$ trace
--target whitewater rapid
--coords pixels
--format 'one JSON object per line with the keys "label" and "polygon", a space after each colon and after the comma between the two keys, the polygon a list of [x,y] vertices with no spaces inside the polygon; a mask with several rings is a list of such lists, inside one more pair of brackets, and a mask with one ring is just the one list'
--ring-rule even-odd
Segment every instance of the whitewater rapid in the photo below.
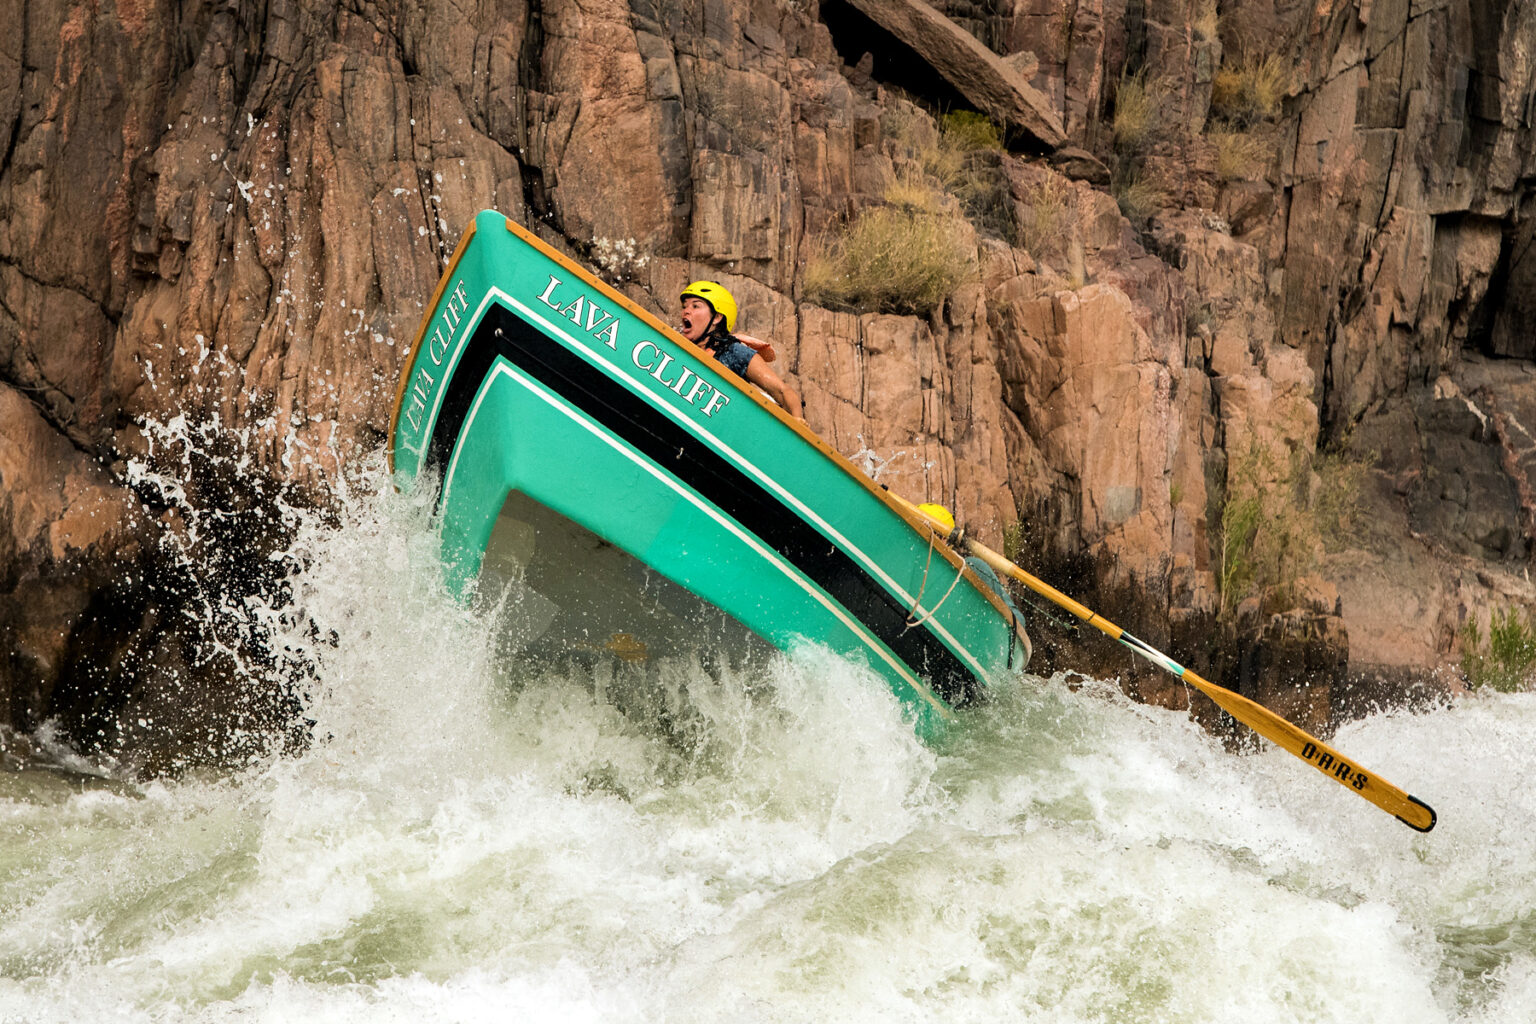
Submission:
{"label": "whitewater rapid", "polygon": [[1424,714],[1383,714],[1342,728],[1333,745],[1437,808],[1439,827],[1420,836],[1278,749],[1235,757],[1181,714],[1132,704],[1112,685],[1025,677],[934,748],[918,743],[880,679],[812,648],[718,679],[684,668],[667,681],[691,710],[667,730],[622,714],[603,698],[611,681],[574,676],[525,677],[495,656],[481,618],[442,592],[422,508],[375,479],[346,500],[340,522],[306,521],[295,541],[295,645],[307,645],[318,671],[308,711],[316,740],[302,755],[264,757],[241,769],[139,783],[55,750],[53,763],[0,774],[0,1021],[654,1022],[737,1021],[1348,1022],[1520,1024],[1536,1017],[1536,694],[1475,696]]}

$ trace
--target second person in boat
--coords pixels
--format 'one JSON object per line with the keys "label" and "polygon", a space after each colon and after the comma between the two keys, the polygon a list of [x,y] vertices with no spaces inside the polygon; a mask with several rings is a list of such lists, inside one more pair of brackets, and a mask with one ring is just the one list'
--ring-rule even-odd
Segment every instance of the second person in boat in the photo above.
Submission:
{"label": "second person in boat", "polygon": [[681,293],[680,329],[685,338],[699,346],[728,369],[760,388],[775,402],[796,418],[803,418],[799,394],[784,382],[768,364],[773,358],[772,345],[734,334],[737,316],[737,305],[731,293],[717,282],[697,281],[688,285]]}

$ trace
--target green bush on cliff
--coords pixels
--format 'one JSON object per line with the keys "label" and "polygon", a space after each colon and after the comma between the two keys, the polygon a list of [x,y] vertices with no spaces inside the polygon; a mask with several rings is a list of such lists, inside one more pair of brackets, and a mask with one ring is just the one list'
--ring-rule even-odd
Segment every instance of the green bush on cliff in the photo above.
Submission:
{"label": "green bush on cliff", "polygon": [[1513,608],[1493,611],[1490,617],[1489,635],[1485,644],[1476,620],[1468,620],[1462,631],[1463,652],[1461,665],[1470,688],[1477,689],[1487,687],[1500,692],[1513,692],[1530,688],[1536,675],[1536,626],[1529,614],[1522,614]]}
{"label": "green bush on cliff", "polygon": [[1271,461],[1255,446],[1229,464],[1224,498],[1221,503],[1218,574],[1221,615],[1225,617],[1232,613],[1243,598],[1257,588],[1263,573],[1261,569],[1262,552],[1256,550],[1260,545],[1260,527],[1264,518],[1266,490],[1262,485],[1261,474],[1267,475]]}
{"label": "green bush on cliff", "polygon": [[1027,529],[1023,520],[1019,519],[1013,521],[1004,527],[1002,539],[1002,553],[1007,560],[1017,563],[1024,557],[1028,538]]}
{"label": "green bush on cliff", "polygon": [[1324,453],[1309,458],[1303,451],[1293,452],[1282,467],[1273,454],[1255,444],[1234,453],[1229,462],[1224,490],[1216,496],[1219,510],[1217,544],[1220,615],[1228,619],[1246,598],[1270,595],[1289,600],[1299,579],[1315,568],[1323,551],[1336,548],[1353,529],[1360,512],[1360,490],[1366,463]]}
{"label": "green bush on cliff", "polygon": [[1003,145],[1001,132],[997,125],[984,115],[971,111],[954,111],[942,115],[940,119],[940,136],[942,143],[953,150],[964,153],[982,150],[1001,150]]}

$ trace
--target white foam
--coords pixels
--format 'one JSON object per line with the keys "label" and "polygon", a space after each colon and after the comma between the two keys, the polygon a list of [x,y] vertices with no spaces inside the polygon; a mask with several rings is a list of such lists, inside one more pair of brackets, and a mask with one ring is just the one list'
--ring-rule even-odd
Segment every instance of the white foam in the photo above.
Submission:
{"label": "white foam", "polygon": [[1439,827],[1421,837],[1279,750],[1236,757],[1180,714],[1131,704],[1109,683],[1069,692],[1062,680],[1030,680],[976,712],[937,750],[920,745],[879,677],[810,647],[754,673],[678,678],[693,714],[679,737],[624,717],[580,677],[512,681],[491,655],[483,623],[449,599],[437,578],[423,507],[374,480],[344,502],[341,530],[306,521],[296,541],[298,609],[284,637],[318,665],[313,744],[303,755],[261,761],[242,773],[136,786],[95,781],[27,788],[24,776],[0,776],[0,1021],[458,1021],[487,1019],[629,1021],[1369,1021],[1486,1023],[1536,1019],[1535,697],[1495,695],[1423,715],[1378,716],[1342,729],[1334,745],[1437,807]]}

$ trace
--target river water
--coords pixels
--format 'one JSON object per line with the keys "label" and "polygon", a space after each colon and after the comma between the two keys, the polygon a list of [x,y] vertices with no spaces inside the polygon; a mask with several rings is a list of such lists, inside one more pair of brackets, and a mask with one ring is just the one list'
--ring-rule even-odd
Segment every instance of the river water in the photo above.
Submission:
{"label": "river water", "polygon": [[1277,749],[1236,757],[1178,713],[1134,705],[1112,685],[1025,677],[936,746],[918,744],[879,679],[812,648],[717,678],[682,668],[669,681],[691,710],[669,728],[615,711],[604,680],[571,675],[524,679],[494,656],[478,615],[453,604],[438,585],[420,509],[376,485],[346,500],[340,528],[307,521],[296,541],[295,601],[313,626],[290,638],[334,637],[311,651],[319,679],[309,710],[318,740],[304,753],[163,781],[134,781],[64,754],[0,778],[0,1022],[171,1021],[481,1022],[905,1021],[1180,1022],[1531,1022],[1536,1014],[1536,696],[1477,696],[1429,713],[1382,715],[1343,728],[1334,745],[1438,809],[1438,829],[1420,836]]}

